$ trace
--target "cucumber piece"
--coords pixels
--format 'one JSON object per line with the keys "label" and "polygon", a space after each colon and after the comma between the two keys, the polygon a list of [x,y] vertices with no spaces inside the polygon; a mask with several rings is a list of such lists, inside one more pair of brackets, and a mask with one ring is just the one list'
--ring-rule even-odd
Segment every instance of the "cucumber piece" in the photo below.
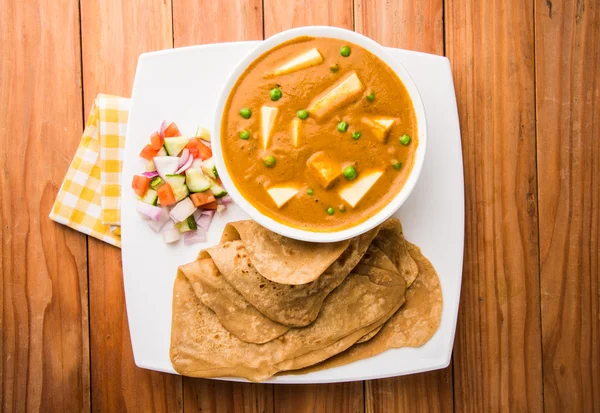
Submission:
{"label": "cucumber piece", "polygon": [[215,197],[216,198],[220,198],[226,195],[227,195],[227,191],[213,179],[209,178],[208,179],[210,180],[211,184],[211,191]]}
{"label": "cucumber piece", "polygon": [[186,220],[187,226],[192,230],[198,230],[197,225],[194,219],[193,215],[191,216],[189,216]]}
{"label": "cucumber piece", "polygon": [[192,215],[185,220],[174,225],[181,233],[197,230],[197,225]]}
{"label": "cucumber piece", "polygon": [[157,192],[153,189],[149,188],[146,193],[144,197],[140,197],[139,199],[146,204],[155,205],[158,199]]}
{"label": "cucumber piece", "polygon": [[199,126],[198,127],[196,131],[195,136],[196,137],[197,137],[204,141],[211,142],[211,135],[209,130],[203,127]]}
{"label": "cucumber piece", "polygon": [[157,177],[152,178],[149,183],[150,187],[155,190],[159,187],[164,183],[163,179],[159,176],[155,176]]}
{"label": "cucumber piece", "polygon": [[218,174],[213,157],[210,158],[202,162],[201,168],[205,175],[211,178],[216,179],[218,178]]}
{"label": "cucumber piece", "polygon": [[189,141],[189,137],[170,137],[164,139],[164,146],[168,155],[173,156],[177,156],[183,149]]}
{"label": "cucumber piece", "polygon": [[211,182],[204,175],[200,169],[191,168],[185,171],[186,179],[186,183],[188,187],[191,192],[203,192],[211,188]]}
{"label": "cucumber piece", "polygon": [[156,156],[168,156],[167,151],[166,151],[164,146],[162,146],[158,152]]}
{"label": "cucumber piece", "polygon": [[165,181],[170,184],[174,194],[177,203],[178,202],[185,198],[189,195],[189,191],[187,186],[185,184],[185,176],[180,174],[175,174],[171,175],[165,175]]}

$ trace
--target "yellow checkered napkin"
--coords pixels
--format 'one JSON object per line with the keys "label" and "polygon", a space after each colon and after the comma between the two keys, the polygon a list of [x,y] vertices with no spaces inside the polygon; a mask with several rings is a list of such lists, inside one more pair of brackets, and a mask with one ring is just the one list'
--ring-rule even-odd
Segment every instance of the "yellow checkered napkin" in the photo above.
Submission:
{"label": "yellow checkered napkin", "polygon": [[105,95],[98,95],[92,107],[77,151],[59,191],[50,215],[51,219],[116,246],[120,248],[120,209],[121,173],[123,154],[130,102],[128,98]]}

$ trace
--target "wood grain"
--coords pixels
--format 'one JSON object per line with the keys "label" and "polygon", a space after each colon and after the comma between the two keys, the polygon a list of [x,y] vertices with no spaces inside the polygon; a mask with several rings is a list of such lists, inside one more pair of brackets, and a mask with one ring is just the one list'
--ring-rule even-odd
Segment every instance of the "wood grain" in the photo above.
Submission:
{"label": "wood grain", "polygon": [[538,1],[536,3],[536,81],[538,179],[539,183],[540,244],[544,393],[544,404],[547,411],[600,412],[600,137],[600,3],[592,1]]}
{"label": "wood grain", "polygon": [[89,412],[89,360],[86,237],[47,218],[82,131],[82,111],[78,5],[76,1],[69,0],[60,4],[54,1],[24,2],[0,1],[0,168],[0,272],[2,279],[0,298],[0,410],[4,412],[64,411]]}
{"label": "wood grain", "polygon": [[356,31],[373,39],[385,46],[395,47],[441,55],[444,55],[444,43],[443,0],[355,0],[354,4],[355,26]]}
{"label": "wood grain", "polygon": [[216,413],[273,413],[273,386],[269,385],[249,383],[240,383],[212,380],[196,379],[184,377],[184,412],[191,412]]}
{"label": "wood grain", "polygon": [[[263,38],[262,12],[262,0],[246,0],[242,1],[228,0],[215,1],[173,0],[174,40],[175,47],[216,42],[255,40]],[[213,380],[206,380],[183,377],[184,411],[189,412],[223,413],[238,412],[269,413],[273,411],[273,385],[225,382]],[[220,24],[213,24],[216,20]]]}
{"label": "wood grain", "polygon": [[[92,389],[92,409],[98,412],[182,412],[181,377],[139,369],[134,364],[125,308],[120,250],[93,239],[89,239],[89,285],[90,293]],[[171,3],[157,0],[149,2],[140,0],[123,2],[116,0],[85,0],[81,2],[83,73],[86,115],[97,93],[108,93],[129,97],[139,53],[172,47]]]}
{"label": "wood grain", "polygon": [[354,26],[352,0],[330,0],[326,1],[316,0],[264,0],[264,29],[265,37],[269,37],[281,31],[296,27],[315,25],[324,25],[341,27],[352,30]]}
{"label": "wood grain", "polygon": [[[443,0],[422,1],[418,0],[358,0],[354,2],[355,10],[356,31],[366,35],[386,46],[418,50],[429,53],[443,54],[444,49],[443,28]],[[366,381],[366,412],[408,411],[415,412],[453,411],[452,376],[452,366],[444,370],[412,376],[370,381]]]}
{"label": "wood grain", "polygon": [[370,413],[379,412],[385,413],[390,412],[408,412],[412,413],[423,412],[454,412],[453,402],[452,371],[451,366],[443,370],[389,379],[366,381],[366,412]]}
{"label": "wood grain", "polygon": [[275,387],[275,411],[279,413],[297,413],[330,412],[340,413],[341,412],[356,413],[364,411],[364,390],[362,381],[353,382],[330,384],[298,385],[281,385]]}
{"label": "wood grain", "polygon": [[533,1],[493,0],[483,2],[472,0],[445,0],[446,51],[452,65],[460,117],[464,157],[466,224],[465,256],[459,319],[454,350],[454,403],[457,411],[489,412],[504,411],[535,412],[542,410],[541,351],[536,173],[535,127]]}
{"label": "wood grain", "polygon": [[248,40],[263,40],[262,17],[262,0],[173,0],[173,19],[175,47],[202,44]]}

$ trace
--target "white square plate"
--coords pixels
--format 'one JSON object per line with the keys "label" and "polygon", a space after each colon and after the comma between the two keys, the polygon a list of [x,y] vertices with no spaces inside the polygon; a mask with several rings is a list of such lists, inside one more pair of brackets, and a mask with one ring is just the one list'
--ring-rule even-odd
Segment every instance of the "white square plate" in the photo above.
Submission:
{"label": "white square plate", "polygon": [[[175,246],[166,245],[159,234],[153,232],[135,210],[136,197],[129,187],[133,175],[143,170],[143,162],[137,155],[163,120],[175,121],[184,134],[193,134],[198,124],[211,127],[218,94],[229,73],[240,59],[259,42],[241,42],[189,47],[144,54],[140,57],[134,83],[123,167],[122,222],[122,254],[127,311],[135,362],[139,367],[166,372],[175,373],[169,358],[171,320],[172,288],[178,265],[194,260],[200,249],[217,243],[226,222],[248,217],[236,207],[230,207],[222,217],[216,217],[209,232],[207,243],[186,247],[182,242]],[[455,95],[449,61],[443,57],[396,49],[388,50],[410,72],[421,94],[427,116],[428,148],[421,176],[411,196],[396,215],[401,219],[407,239],[419,246],[438,271],[441,282],[444,302],[441,324],[434,336],[422,347],[390,350],[374,357],[336,368],[304,375],[290,375],[272,378],[273,383],[320,383],[374,379],[445,368],[450,361],[457,318],[462,272],[464,233],[464,192],[461,143]]]}

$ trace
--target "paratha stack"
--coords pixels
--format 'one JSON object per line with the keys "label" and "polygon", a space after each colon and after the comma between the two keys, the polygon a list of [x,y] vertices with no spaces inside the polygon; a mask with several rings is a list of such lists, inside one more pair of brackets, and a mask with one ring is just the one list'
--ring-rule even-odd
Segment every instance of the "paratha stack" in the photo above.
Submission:
{"label": "paratha stack", "polygon": [[174,285],[171,349],[171,361],[176,371],[184,375],[198,377],[236,376],[253,381],[265,380],[276,374],[332,367],[374,355],[391,348],[423,345],[439,326],[442,302],[439,280],[432,266],[416,247],[405,241],[399,221],[391,218],[379,227],[351,240],[327,244],[316,244],[289,239],[268,231],[252,221],[235,222],[226,227],[219,245],[201,252],[196,261],[180,267]]}

